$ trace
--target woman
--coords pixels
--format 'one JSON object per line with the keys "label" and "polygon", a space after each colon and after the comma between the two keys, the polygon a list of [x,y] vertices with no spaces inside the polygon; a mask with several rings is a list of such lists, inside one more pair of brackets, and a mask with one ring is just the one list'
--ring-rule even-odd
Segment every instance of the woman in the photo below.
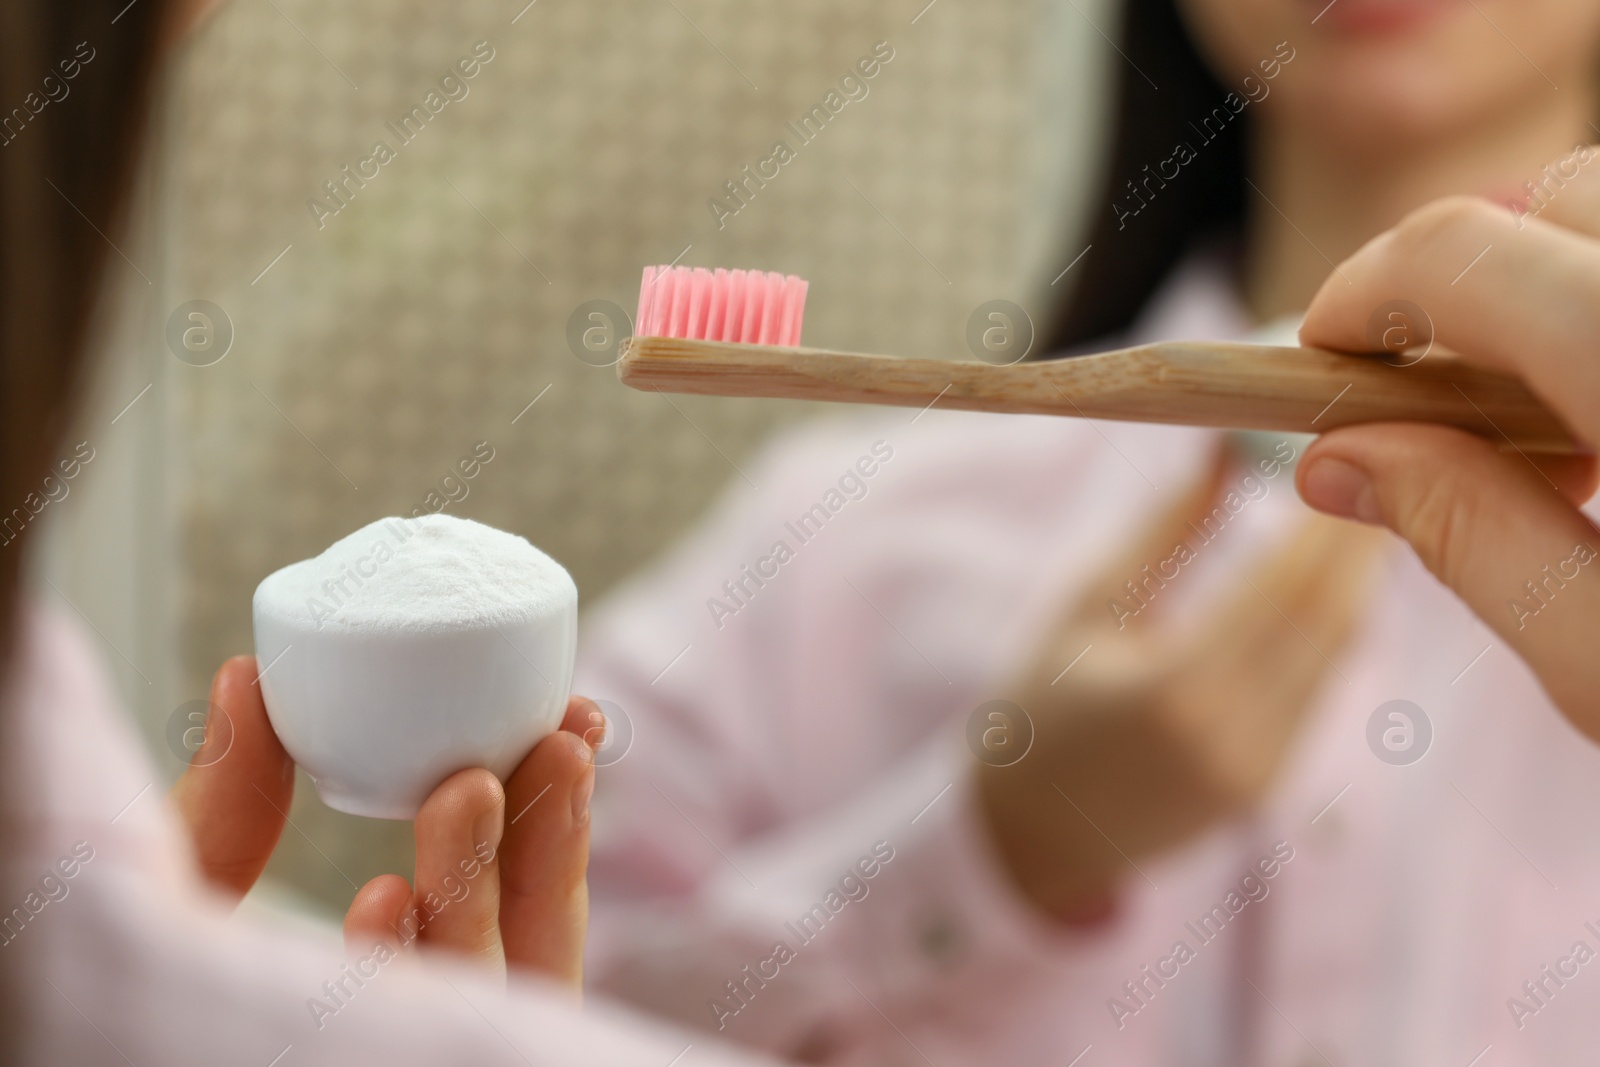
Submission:
{"label": "woman", "polygon": [[[224,664],[213,694],[233,723],[232,743],[218,759],[211,735],[167,808],[150,796],[147,773],[73,624],[20,604],[16,553],[7,558],[0,610],[11,627],[4,677],[8,753],[5,880],[17,925],[6,930],[8,1051],[21,1063],[367,1062],[592,1063],[749,1062],[604,1008],[580,1017],[557,985],[520,982],[510,998],[496,994],[493,967],[503,958],[569,980],[575,975],[589,768],[586,746],[571,731],[539,746],[503,789],[480,772],[463,772],[440,786],[419,818],[416,887],[383,878],[358,892],[347,927],[354,959],[346,960],[305,930],[269,931],[224,917],[229,903],[253,881],[282,827],[289,767],[265,722],[248,662]],[[4,264],[6,486],[17,495],[31,491],[61,454],[73,358],[86,344],[90,286],[110,252],[76,226],[109,230],[129,162],[149,64],[161,38],[181,17],[147,0],[140,5],[4,6],[4,84],[25,95],[59,53],[96,34],[103,66],[82,71],[77,109],[44,110],[0,155],[4,179]],[[875,842],[834,881],[854,912],[824,908],[824,915],[858,915],[916,857]],[[1354,432],[1321,447],[1371,477],[1380,513],[1401,515],[1407,498]],[[420,974],[407,961],[413,899],[425,909],[425,939],[478,957],[477,966]],[[466,894],[449,892],[444,878],[486,842],[495,855],[472,869]],[[1071,893],[1059,901],[1041,900],[1081,925],[1093,922],[1093,893]],[[1596,273],[1586,262],[1561,261],[1547,281],[1574,285]],[[1593,394],[1567,365],[1542,371],[1576,397]],[[780,991],[739,975],[747,996],[734,1015]],[[1553,691],[1579,667],[1548,657],[1542,665]],[[1261,574],[1268,593],[1298,589],[1294,575]],[[803,872],[768,863],[759,871],[807,884]],[[856,992],[886,1019],[894,1008],[858,985]],[[769,810],[739,813],[756,830],[775,822]],[[532,805],[507,821],[506,805],[529,791]],[[804,969],[826,944],[778,966]],[[538,807],[543,781],[563,803]],[[829,1053],[818,1038],[794,1048],[820,1056]],[[1507,306],[1494,321],[1515,324],[1518,308]],[[445,887],[448,904],[430,904],[433,886]],[[921,975],[907,971],[899,988],[912,990]],[[1446,221],[1445,233],[1468,229],[1470,221]],[[842,1014],[837,999],[813,1018]],[[985,945],[999,959],[1017,946]],[[957,876],[983,877],[973,862]],[[648,752],[642,717],[638,756]],[[1330,305],[1328,329],[1344,321]],[[73,211],[49,199],[48,185]]]}
{"label": "woman", "polygon": [[[264,717],[253,658],[232,659],[219,670],[211,698],[232,729],[212,731],[166,805],[150,787],[156,778],[73,620],[21,595],[22,549],[34,539],[31,524],[8,511],[7,544],[0,558],[0,614],[5,753],[1,930],[5,1063],[412,1062],[666,1062],[684,1043],[641,1024],[582,1023],[573,1011],[584,929],[592,728],[577,710],[502,785],[484,770],[463,771],[439,785],[415,821],[418,860],[414,883],[395,876],[375,879],[356,893],[345,924],[346,955],[312,932],[275,930],[229,920],[228,914],[258,877],[287,821],[294,769]],[[66,437],[81,355],[91,338],[101,277],[114,255],[156,63],[202,4],[119,3],[0,4],[0,91],[19,106],[0,122],[0,314],[4,499],[28,510],[86,454]],[[470,963],[425,979],[414,964],[426,947]],[[502,996],[508,964],[524,986],[514,1003]]]}
{"label": "woman", "polygon": [[[803,432],[745,471],[761,491],[736,494],[678,553],[618,597],[585,637],[580,688],[628,713],[637,739],[603,784],[593,872],[596,903],[590,975],[602,987],[667,1015],[785,1054],[838,1062],[1067,1062],[1088,1047],[1116,1062],[1468,1062],[1491,1044],[1500,1063],[1570,1058],[1588,1032],[1574,943],[1600,950],[1584,900],[1600,883],[1591,847],[1599,763],[1549,707],[1600,737],[1587,644],[1600,595],[1586,559],[1600,546],[1577,505],[1594,487],[1589,460],[1531,461],[1455,431],[1395,425],[1338,431],[1313,444],[1273,438],[1221,470],[1208,460],[1219,434],[938,412],[883,412]],[[1600,4],[1393,3],[1380,0],[1131,0],[1119,40],[1121,104],[1105,183],[1060,344],[1096,347],[1178,338],[1236,338],[1309,305],[1303,340],[1356,351],[1380,348],[1396,300],[1467,359],[1518,371],[1585,436],[1595,417],[1581,405],[1598,184],[1584,144],[1594,136]],[[1394,528],[1414,542],[1423,563],[1388,552],[1355,526],[1316,522],[1293,503],[1286,457],[1299,455],[1297,483],[1313,507]],[[850,898],[841,880],[880,841],[895,857]],[[794,526],[830,490],[849,495],[820,532]],[[1483,616],[1477,624],[1429,570]],[[873,475],[842,481],[864,459]]]}

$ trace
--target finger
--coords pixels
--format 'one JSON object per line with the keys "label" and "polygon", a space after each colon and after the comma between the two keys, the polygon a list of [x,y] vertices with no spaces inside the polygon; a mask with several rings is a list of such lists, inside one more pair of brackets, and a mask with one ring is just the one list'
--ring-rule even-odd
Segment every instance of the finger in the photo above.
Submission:
{"label": "finger", "polygon": [[[1075,631],[1087,625],[1098,629],[1111,622],[1120,630],[1138,617],[1124,606],[1130,597],[1130,584],[1135,591],[1141,588],[1141,582],[1156,582],[1150,575],[1162,562],[1172,557],[1179,544],[1192,541],[1196,525],[1210,515],[1232,457],[1228,448],[1219,447],[1210,465],[1197,481],[1160,509],[1132,544],[1104,567],[1078,603],[1079,607],[1068,620],[1067,629]],[[1115,613],[1107,607],[1114,602],[1123,608]]]}
{"label": "finger", "polygon": [[421,922],[421,943],[467,954],[503,973],[505,962],[499,920],[501,906],[499,857],[505,809],[505,792],[493,774],[480,768],[457,772],[436,788],[424,803],[413,825],[416,844],[415,917]]}
{"label": "finger", "polygon": [[589,846],[589,803],[594,785],[595,770],[592,749],[573,733],[562,730],[543,740],[524,760],[507,783],[509,821],[502,851],[502,931],[508,960],[580,987],[582,979],[582,958],[588,911],[586,876]]}
{"label": "finger", "polygon": [[238,656],[225,661],[213,678],[204,742],[169,794],[188,830],[202,874],[210,884],[237,900],[251,888],[264,868],[282,832],[293,797],[295,766],[272,730],[257,681],[257,663],[253,656]]}
{"label": "finger", "polygon": [[1312,444],[1296,477],[1306,503],[1327,512],[1387,526],[1410,543],[1429,570],[1452,589],[1531,665],[1556,703],[1591,737],[1600,737],[1600,712],[1593,693],[1600,691],[1600,669],[1592,650],[1593,621],[1600,613],[1600,568],[1592,564],[1600,538],[1589,520],[1520,457],[1499,453],[1490,442],[1445,427],[1398,424],[1340,429]]}
{"label": "finger", "polygon": [[1314,298],[1299,336],[1304,344],[1351,351],[1370,350],[1369,320],[1382,305],[1401,298],[1418,304],[1433,323],[1435,340],[1468,360],[1524,378],[1530,389],[1562,416],[1577,435],[1591,445],[1600,440],[1600,362],[1592,358],[1593,338],[1600,333],[1600,242],[1541,219],[1527,219],[1521,229],[1513,214],[1479,199],[1463,197],[1438,201],[1410,215],[1397,227],[1374,239],[1338,268]]}
{"label": "finger", "polygon": [[353,956],[364,956],[374,951],[375,946],[384,945],[397,952],[407,949],[415,942],[419,929],[412,915],[414,900],[410,884],[398,875],[388,874],[375,877],[359,890],[347,911],[343,925],[343,933],[347,953]]}

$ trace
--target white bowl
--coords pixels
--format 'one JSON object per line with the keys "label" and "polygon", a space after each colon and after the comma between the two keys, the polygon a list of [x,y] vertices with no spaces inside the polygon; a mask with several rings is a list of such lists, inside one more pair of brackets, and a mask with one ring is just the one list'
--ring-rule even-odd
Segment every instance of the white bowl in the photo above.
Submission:
{"label": "white bowl", "polygon": [[[577,589],[558,564],[539,553],[565,580],[565,587],[549,590],[518,618],[473,618],[470,610],[443,624],[436,619],[421,628],[397,624],[391,612],[381,626],[368,625],[358,612],[334,625],[280,595],[286,584],[302,580],[324,562],[323,556],[293,564],[267,577],[256,590],[253,605],[255,643],[262,691],[271,724],[291,757],[311,775],[322,801],[337,810],[370,817],[410,820],[431,791],[452,772],[482,766],[504,781],[536,743],[559,727],[568,697],[576,651]],[[429,516],[427,531],[447,535],[458,519]],[[382,566],[368,580],[385,579]],[[376,522],[351,538],[380,527]]]}

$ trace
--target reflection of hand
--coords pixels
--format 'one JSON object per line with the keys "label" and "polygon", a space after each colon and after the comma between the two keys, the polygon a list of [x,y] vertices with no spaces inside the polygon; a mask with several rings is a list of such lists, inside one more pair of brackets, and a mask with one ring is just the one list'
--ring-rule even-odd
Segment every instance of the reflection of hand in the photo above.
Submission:
{"label": "reflection of hand", "polygon": [[[979,796],[997,847],[1019,888],[1047,912],[1068,920],[1100,914],[1139,859],[1175,847],[1258,800],[1273,776],[1306,708],[1349,635],[1366,598],[1364,581],[1380,540],[1313,516],[1280,551],[1260,563],[1181,627],[1164,625],[1160,597],[1120,627],[1106,603],[1126,596],[1124,583],[1173,552],[1217,501],[1222,465],[1169,510],[1122,559],[1105,569],[1063,621],[1018,691],[1019,703],[1032,717],[1036,736],[1030,752],[1012,767],[980,766]],[[1061,668],[1092,646],[1070,672]]]}
{"label": "reflection of hand", "polygon": [[[1535,671],[1553,700],[1580,730],[1600,740],[1600,662],[1593,645],[1600,626],[1600,535],[1578,507],[1596,488],[1593,457],[1531,457],[1498,449],[1495,441],[1439,426],[1390,424],[1344,428],[1325,435],[1309,448],[1296,478],[1306,502],[1330,513],[1385,525],[1410,542],[1425,565],[1464,599]],[[1428,205],[1358,251],[1324,286],[1312,305],[1301,333],[1303,343],[1355,351],[1365,349],[1364,327],[1372,308],[1400,295],[1420,305],[1432,320],[1437,340],[1468,362],[1520,376],[1590,449],[1600,445],[1600,367],[1594,343],[1600,332],[1600,163],[1593,148],[1549,169],[1565,177],[1574,160],[1589,159],[1568,183],[1550,190],[1537,217],[1522,219],[1482,201],[1457,197]]]}
{"label": "reflection of hand", "polygon": [[[535,746],[503,787],[486,769],[461,770],[441,783],[424,803],[414,823],[416,846],[415,888],[398,874],[372,879],[357,893],[344,922],[349,950],[367,956],[379,941],[400,952],[419,943],[471,955],[502,973],[507,964],[529,967],[578,986],[587,917],[588,802],[594,783],[593,756],[585,735],[595,740],[592,704],[574,697],[560,730]],[[231,745],[220,759],[210,756],[211,731],[171,796],[189,829],[203,874],[214,887],[236,899],[248,891],[262,872],[283,830],[294,789],[294,765],[273,732],[257,685],[254,657],[236,657],[223,664],[214,679],[211,700],[231,720]]]}

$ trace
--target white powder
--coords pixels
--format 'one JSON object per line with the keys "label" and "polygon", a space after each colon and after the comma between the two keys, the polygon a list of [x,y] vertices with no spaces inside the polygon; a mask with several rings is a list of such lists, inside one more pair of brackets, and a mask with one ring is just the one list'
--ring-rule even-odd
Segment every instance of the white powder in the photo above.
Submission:
{"label": "white powder", "polygon": [[256,610],[326,631],[373,633],[431,633],[464,628],[500,627],[551,616],[577,600],[577,589],[566,569],[523,538],[471,520],[436,514],[413,519],[393,517],[376,521],[337,541],[317,557],[286,566],[262,581],[255,594]]}

